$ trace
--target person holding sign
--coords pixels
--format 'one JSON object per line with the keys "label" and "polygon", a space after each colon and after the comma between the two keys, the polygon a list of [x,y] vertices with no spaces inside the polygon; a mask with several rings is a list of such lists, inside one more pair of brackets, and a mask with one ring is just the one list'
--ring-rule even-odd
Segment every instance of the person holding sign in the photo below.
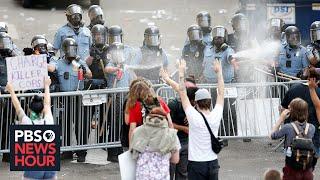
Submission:
{"label": "person holding sign", "polygon": [[[48,67],[49,72],[57,71],[58,77],[60,84],[60,91],[65,92],[84,90],[84,78],[90,79],[92,78],[92,74],[86,63],[81,59],[77,55],[78,45],[74,39],[70,38],[66,38],[62,44],[62,50],[65,55],[57,61],[51,61]],[[89,133],[88,129],[89,124],[88,122],[89,118],[87,115],[87,108],[82,106],[81,100],[78,96],[75,100],[74,97],[66,97],[62,100],[64,105],[67,102],[73,102],[72,104],[68,104],[64,109],[63,119],[60,119],[62,126],[65,126],[62,131],[63,139],[62,145],[66,146],[70,146],[71,142],[71,135],[72,120],[75,119],[75,128],[76,138],[79,145],[87,144]],[[77,151],[78,158],[78,162],[85,162],[86,151]],[[68,151],[68,154],[63,155],[63,158],[72,158],[72,153]],[[80,116],[81,113],[75,112],[80,110],[82,108],[84,116]]]}
{"label": "person holding sign", "polygon": [[[13,86],[10,81],[7,83],[6,90],[7,91],[11,94],[12,103],[15,109],[19,119],[19,123],[25,125],[53,125],[54,123],[53,116],[51,110],[50,94],[49,87],[51,83],[51,79],[47,77],[44,82],[45,86],[44,100],[43,98],[37,95],[33,96],[31,101],[29,105],[30,115],[30,117],[28,117],[22,108],[20,103],[15,93],[15,91]],[[35,179],[56,179],[56,172],[54,171],[25,171],[24,174],[24,178]]]}

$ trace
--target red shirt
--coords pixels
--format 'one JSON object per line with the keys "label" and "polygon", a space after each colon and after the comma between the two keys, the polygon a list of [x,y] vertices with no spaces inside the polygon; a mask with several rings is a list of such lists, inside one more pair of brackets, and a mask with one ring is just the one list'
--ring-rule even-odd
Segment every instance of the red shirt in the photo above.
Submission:
{"label": "red shirt", "polygon": [[[138,127],[139,126],[142,125],[143,121],[142,113],[141,110],[142,110],[141,103],[137,101],[134,107],[130,109],[129,110],[129,126],[132,123],[136,123]],[[170,110],[166,103],[164,102],[162,98],[159,98],[159,101],[160,105],[166,113],[170,113]]]}

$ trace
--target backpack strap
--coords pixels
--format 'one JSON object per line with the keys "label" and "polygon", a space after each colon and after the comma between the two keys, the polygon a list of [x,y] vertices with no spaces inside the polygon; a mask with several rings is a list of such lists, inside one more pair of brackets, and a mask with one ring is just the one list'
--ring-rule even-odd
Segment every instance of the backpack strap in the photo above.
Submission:
{"label": "backpack strap", "polygon": [[301,133],[298,129],[295,123],[293,121],[291,124],[293,127],[297,135],[300,135]]}

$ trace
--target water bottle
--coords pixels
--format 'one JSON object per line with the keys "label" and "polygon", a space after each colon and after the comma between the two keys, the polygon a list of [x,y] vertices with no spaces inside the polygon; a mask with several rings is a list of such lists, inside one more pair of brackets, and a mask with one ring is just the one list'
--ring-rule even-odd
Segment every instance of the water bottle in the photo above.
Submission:
{"label": "water bottle", "polygon": [[292,152],[291,147],[288,147],[286,151],[286,155],[287,157],[291,157],[292,156]]}

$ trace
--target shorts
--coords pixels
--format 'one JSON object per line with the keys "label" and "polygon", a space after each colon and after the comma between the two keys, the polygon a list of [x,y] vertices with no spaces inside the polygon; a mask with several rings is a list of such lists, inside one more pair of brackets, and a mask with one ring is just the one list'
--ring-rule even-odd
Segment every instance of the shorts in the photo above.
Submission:
{"label": "shorts", "polygon": [[56,177],[56,171],[25,171],[24,174],[24,178],[29,179],[55,179]]}

